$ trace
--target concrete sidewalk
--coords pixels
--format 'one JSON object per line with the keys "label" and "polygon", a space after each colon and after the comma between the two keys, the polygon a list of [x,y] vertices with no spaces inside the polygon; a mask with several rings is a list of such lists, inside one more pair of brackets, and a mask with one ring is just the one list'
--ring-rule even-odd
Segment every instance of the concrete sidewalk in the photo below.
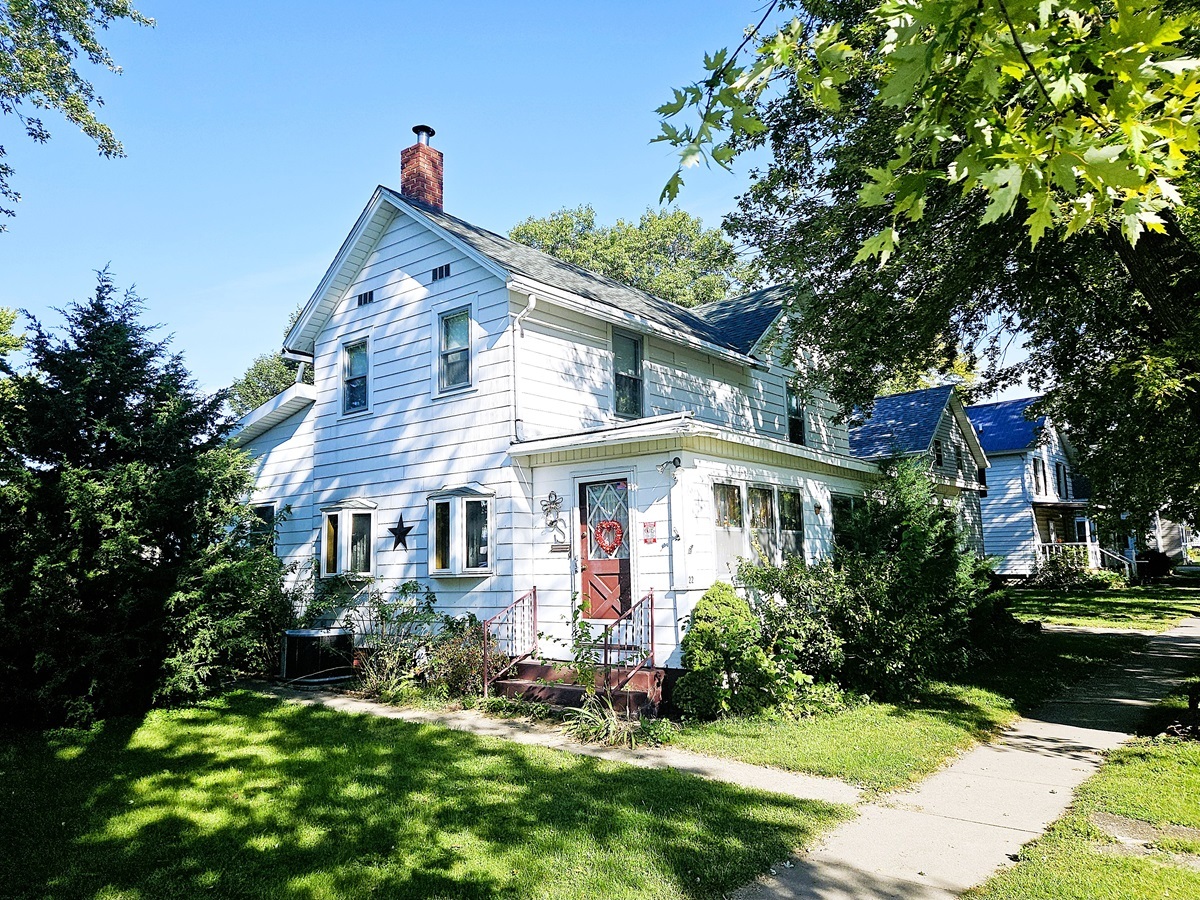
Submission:
{"label": "concrete sidewalk", "polygon": [[578,755],[605,759],[645,768],[672,769],[710,779],[795,797],[852,805],[860,800],[860,789],[835,779],[812,776],[701,755],[669,747],[645,747],[635,750],[579,744],[555,728],[523,720],[498,719],[470,709],[443,711],[395,707],[330,691],[313,691],[260,684],[260,690],[285,699],[312,705],[320,705],[350,713],[367,714],[448,728],[525,744],[542,746]]}
{"label": "concrete sidewalk", "polygon": [[821,846],[790,861],[793,867],[776,867],[776,875],[751,884],[735,895],[741,900],[800,897],[806,900],[871,900],[876,897],[909,900],[946,900],[985,880],[1025,844],[1042,833],[1070,804],[1074,789],[1098,768],[1104,752],[1129,738],[1150,707],[1168,693],[1172,686],[1200,665],[1200,619],[1190,619],[1169,632],[1152,637],[1147,648],[1111,672],[1081,684],[1065,698],[1043,708],[1036,716],[1018,721],[993,743],[977,747],[914,788],[860,808],[860,816],[829,833]]}

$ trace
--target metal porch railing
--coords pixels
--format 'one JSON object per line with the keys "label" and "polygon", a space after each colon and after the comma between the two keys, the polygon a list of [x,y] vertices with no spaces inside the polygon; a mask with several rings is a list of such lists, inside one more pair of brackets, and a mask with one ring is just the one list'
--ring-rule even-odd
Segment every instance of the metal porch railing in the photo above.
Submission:
{"label": "metal porch railing", "polygon": [[[511,603],[505,610],[483,622],[483,696],[488,697],[491,685],[521,662],[533,656],[538,650],[537,617],[537,595],[535,587]],[[505,666],[494,672],[490,671],[492,653],[498,650],[511,659]]]}

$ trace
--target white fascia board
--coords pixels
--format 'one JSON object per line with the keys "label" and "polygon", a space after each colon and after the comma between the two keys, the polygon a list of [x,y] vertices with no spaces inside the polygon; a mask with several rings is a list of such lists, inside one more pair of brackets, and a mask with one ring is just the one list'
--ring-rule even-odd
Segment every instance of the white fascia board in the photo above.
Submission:
{"label": "white fascia board", "polygon": [[507,285],[511,291],[528,296],[532,294],[551,303],[625,328],[632,331],[657,337],[676,344],[681,344],[742,366],[764,370],[769,369],[769,364],[738,352],[673,330],[667,327],[635,315],[522,276],[510,275]]}
{"label": "white fascia board", "polygon": [[247,413],[240,419],[229,439],[232,444],[239,445],[255,438],[316,401],[316,386],[303,383],[293,383],[290,387]]}
{"label": "white fascia board", "polygon": [[596,446],[613,446],[666,437],[705,437],[733,444],[771,451],[809,461],[871,475],[879,475],[878,465],[842,455],[825,452],[779,440],[751,435],[718,426],[697,422],[691,412],[680,414],[670,414],[597,430],[516,443],[510,446],[510,455],[517,457]]}
{"label": "white fascia board", "polygon": [[762,358],[761,352],[765,343],[774,335],[781,322],[787,319],[787,311],[784,307],[780,311],[771,323],[763,332],[750,349],[749,355],[756,358]]}
{"label": "white fascia board", "polygon": [[315,347],[315,333],[306,345],[304,334],[335,279],[346,264],[348,258],[360,241],[366,228],[374,217],[382,198],[383,187],[377,187],[355,224],[343,242],[338,252],[315,291],[307,302],[296,322],[284,339],[284,352],[307,353],[311,355]]}
{"label": "white fascia board", "polygon": [[971,449],[972,454],[980,468],[990,468],[990,461],[979,440],[976,431],[967,414],[964,406],[955,391],[951,396],[950,404],[952,412]]}

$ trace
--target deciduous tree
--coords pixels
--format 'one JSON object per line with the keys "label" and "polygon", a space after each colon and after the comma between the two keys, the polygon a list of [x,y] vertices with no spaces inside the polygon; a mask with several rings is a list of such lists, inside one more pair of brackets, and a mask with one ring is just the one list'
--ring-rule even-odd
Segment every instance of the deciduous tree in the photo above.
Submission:
{"label": "deciduous tree", "polygon": [[[79,61],[81,56],[91,64],[119,74],[120,69],[99,39],[98,32],[123,19],[142,25],[154,25],[153,20],[136,11],[129,0],[0,0],[0,114],[16,116],[30,139],[44,144],[51,134],[39,115],[29,115],[27,109],[57,111],[94,141],[101,155],[110,158],[124,156],[124,150],[110,128],[97,118],[97,110],[104,103],[89,80],[80,72]],[[16,203],[21,197],[9,182],[13,169],[3,161],[5,150],[0,145],[0,200]],[[12,207],[0,204],[0,215],[13,216]]]}
{"label": "deciduous tree", "polygon": [[[846,408],[868,403],[894,374],[948,367],[961,346],[985,359],[985,390],[1020,382],[1048,391],[1044,407],[1071,429],[1096,498],[1113,517],[1126,510],[1143,517],[1163,506],[1179,519],[1194,519],[1200,507],[1200,256],[1194,246],[1195,71],[1187,22],[1153,1],[1114,6],[1067,2],[901,3],[804,3],[801,17],[755,45],[755,60],[743,66],[728,53],[708,59],[709,79],[683,92],[662,111],[669,117],[692,105],[701,109],[701,124],[689,130],[666,125],[666,134],[695,156],[715,139],[718,162],[752,147],[769,147],[772,157],[725,225],[757,251],[772,279],[808,283],[813,291],[793,307],[797,338],[818,351],[819,377]],[[1171,133],[1153,148],[1140,142],[1161,128]],[[1015,165],[1021,170],[1008,181],[999,174]],[[1025,342],[1027,356],[1005,353]]]}
{"label": "deciduous tree", "polygon": [[510,237],[562,260],[609,277],[686,307],[721,300],[753,280],[753,271],[739,257],[732,243],[717,229],[705,229],[699,219],[682,210],[647,210],[636,223],[621,219],[611,226],[597,226],[593,207],[587,205],[564,209],[543,218],[531,217],[510,230]]}

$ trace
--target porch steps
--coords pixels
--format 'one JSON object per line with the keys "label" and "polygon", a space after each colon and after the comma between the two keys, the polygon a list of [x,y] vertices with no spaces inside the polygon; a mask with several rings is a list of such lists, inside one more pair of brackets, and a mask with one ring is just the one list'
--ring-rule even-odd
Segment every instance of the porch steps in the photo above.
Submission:
{"label": "porch steps", "polygon": [[[561,665],[529,662],[519,664],[508,677],[495,682],[492,686],[494,694],[569,708],[581,708],[586,696],[585,687],[579,683],[574,671]],[[615,667],[610,670],[610,683],[613,689],[612,698],[614,708],[620,712],[656,712],[662,697],[663,670],[658,669],[643,669],[635,673],[626,687],[619,691],[614,690],[631,675],[628,668]],[[594,686],[597,693],[603,695],[605,690],[603,669],[597,669]]]}

